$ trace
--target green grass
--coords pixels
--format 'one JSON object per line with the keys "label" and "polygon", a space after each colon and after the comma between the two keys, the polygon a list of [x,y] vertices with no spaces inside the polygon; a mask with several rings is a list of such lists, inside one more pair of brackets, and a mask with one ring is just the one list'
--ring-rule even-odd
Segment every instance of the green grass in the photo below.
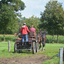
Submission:
{"label": "green grass", "polygon": [[59,64],[59,58],[57,57],[52,58],[54,59],[48,60],[42,63],[43,64]]}
{"label": "green grass", "polygon": [[[45,55],[51,58],[50,60],[47,60],[42,63],[43,64],[59,64],[59,57],[54,56],[57,55],[59,52],[60,47],[64,47],[64,44],[46,44],[45,49],[45,51],[41,51],[35,54],[38,55],[42,55],[40,54]],[[28,52],[24,51],[23,53],[14,53],[14,42],[11,42],[10,45],[10,53],[8,50],[8,42],[0,42],[0,58],[4,58],[2,59],[6,58],[15,57],[22,57],[35,56],[31,53],[33,52]]]}
{"label": "green grass", "polygon": [[33,53],[29,52],[24,51],[24,53],[14,53],[14,43],[12,41],[10,44],[10,53],[8,50],[8,42],[0,42],[0,58],[4,58],[17,57],[21,57],[28,56],[32,56],[32,54]]}
{"label": "green grass", "polygon": [[64,44],[46,44],[45,50],[46,49],[44,52],[40,52],[43,54],[52,58],[53,59],[48,60],[42,63],[45,64],[59,64],[59,57],[54,56],[57,55],[59,52],[60,47],[64,47]]}

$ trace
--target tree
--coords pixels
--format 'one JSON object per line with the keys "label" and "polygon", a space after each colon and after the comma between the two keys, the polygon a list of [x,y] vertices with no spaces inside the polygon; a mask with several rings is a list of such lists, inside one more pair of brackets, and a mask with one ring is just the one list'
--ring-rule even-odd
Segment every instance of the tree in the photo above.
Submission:
{"label": "tree", "polygon": [[[46,28],[48,32],[49,33],[53,34],[53,41],[54,39],[54,34],[57,34],[58,37],[59,33],[59,32],[61,29],[63,21],[64,23],[63,18],[63,11],[62,4],[57,2],[58,1],[50,1],[46,4],[45,8],[46,8],[44,12],[42,13],[41,11],[41,19],[42,25],[47,26]],[[57,41],[58,43],[58,39],[57,37]]]}
{"label": "tree", "polygon": [[15,23],[18,15],[20,18],[20,14],[16,13],[16,12],[20,10],[24,10],[25,6],[25,4],[20,0],[1,0],[0,3],[0,28],[1,26],[0,30],[4,35],[7,31],[9,26],[10,30],[13,26],[10,26],[10,24],[14,25],[13,24],[16,26],[13,27],[17,26],[15,25],[17,23]]}

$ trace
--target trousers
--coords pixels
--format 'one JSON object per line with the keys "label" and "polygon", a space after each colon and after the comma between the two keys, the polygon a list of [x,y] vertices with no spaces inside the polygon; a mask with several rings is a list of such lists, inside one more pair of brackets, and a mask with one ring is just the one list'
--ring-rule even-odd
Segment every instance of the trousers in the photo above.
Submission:
{"label": "trousers", "polygon": [[28,42],[28,35],[26,34],[24,35],[22,35],[22,42]]}

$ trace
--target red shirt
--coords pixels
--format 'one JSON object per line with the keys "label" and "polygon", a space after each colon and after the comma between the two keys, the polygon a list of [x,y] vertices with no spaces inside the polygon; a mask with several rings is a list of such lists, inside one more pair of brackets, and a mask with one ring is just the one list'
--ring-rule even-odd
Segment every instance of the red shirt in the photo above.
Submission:
{"label": "red shirt", "polygon": [[31,32],[29,31],[27,26],[22,26],[21,29],[22,35],[29,34],[26,32]]}

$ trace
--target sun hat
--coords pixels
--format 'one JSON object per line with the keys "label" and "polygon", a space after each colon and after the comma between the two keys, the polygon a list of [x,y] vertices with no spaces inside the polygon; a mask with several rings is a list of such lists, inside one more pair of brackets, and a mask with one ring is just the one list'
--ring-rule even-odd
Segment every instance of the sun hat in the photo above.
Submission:
{"label": "sun hat", "polygon": [[23,25],[26,25],[26,23],[23,23]]}

